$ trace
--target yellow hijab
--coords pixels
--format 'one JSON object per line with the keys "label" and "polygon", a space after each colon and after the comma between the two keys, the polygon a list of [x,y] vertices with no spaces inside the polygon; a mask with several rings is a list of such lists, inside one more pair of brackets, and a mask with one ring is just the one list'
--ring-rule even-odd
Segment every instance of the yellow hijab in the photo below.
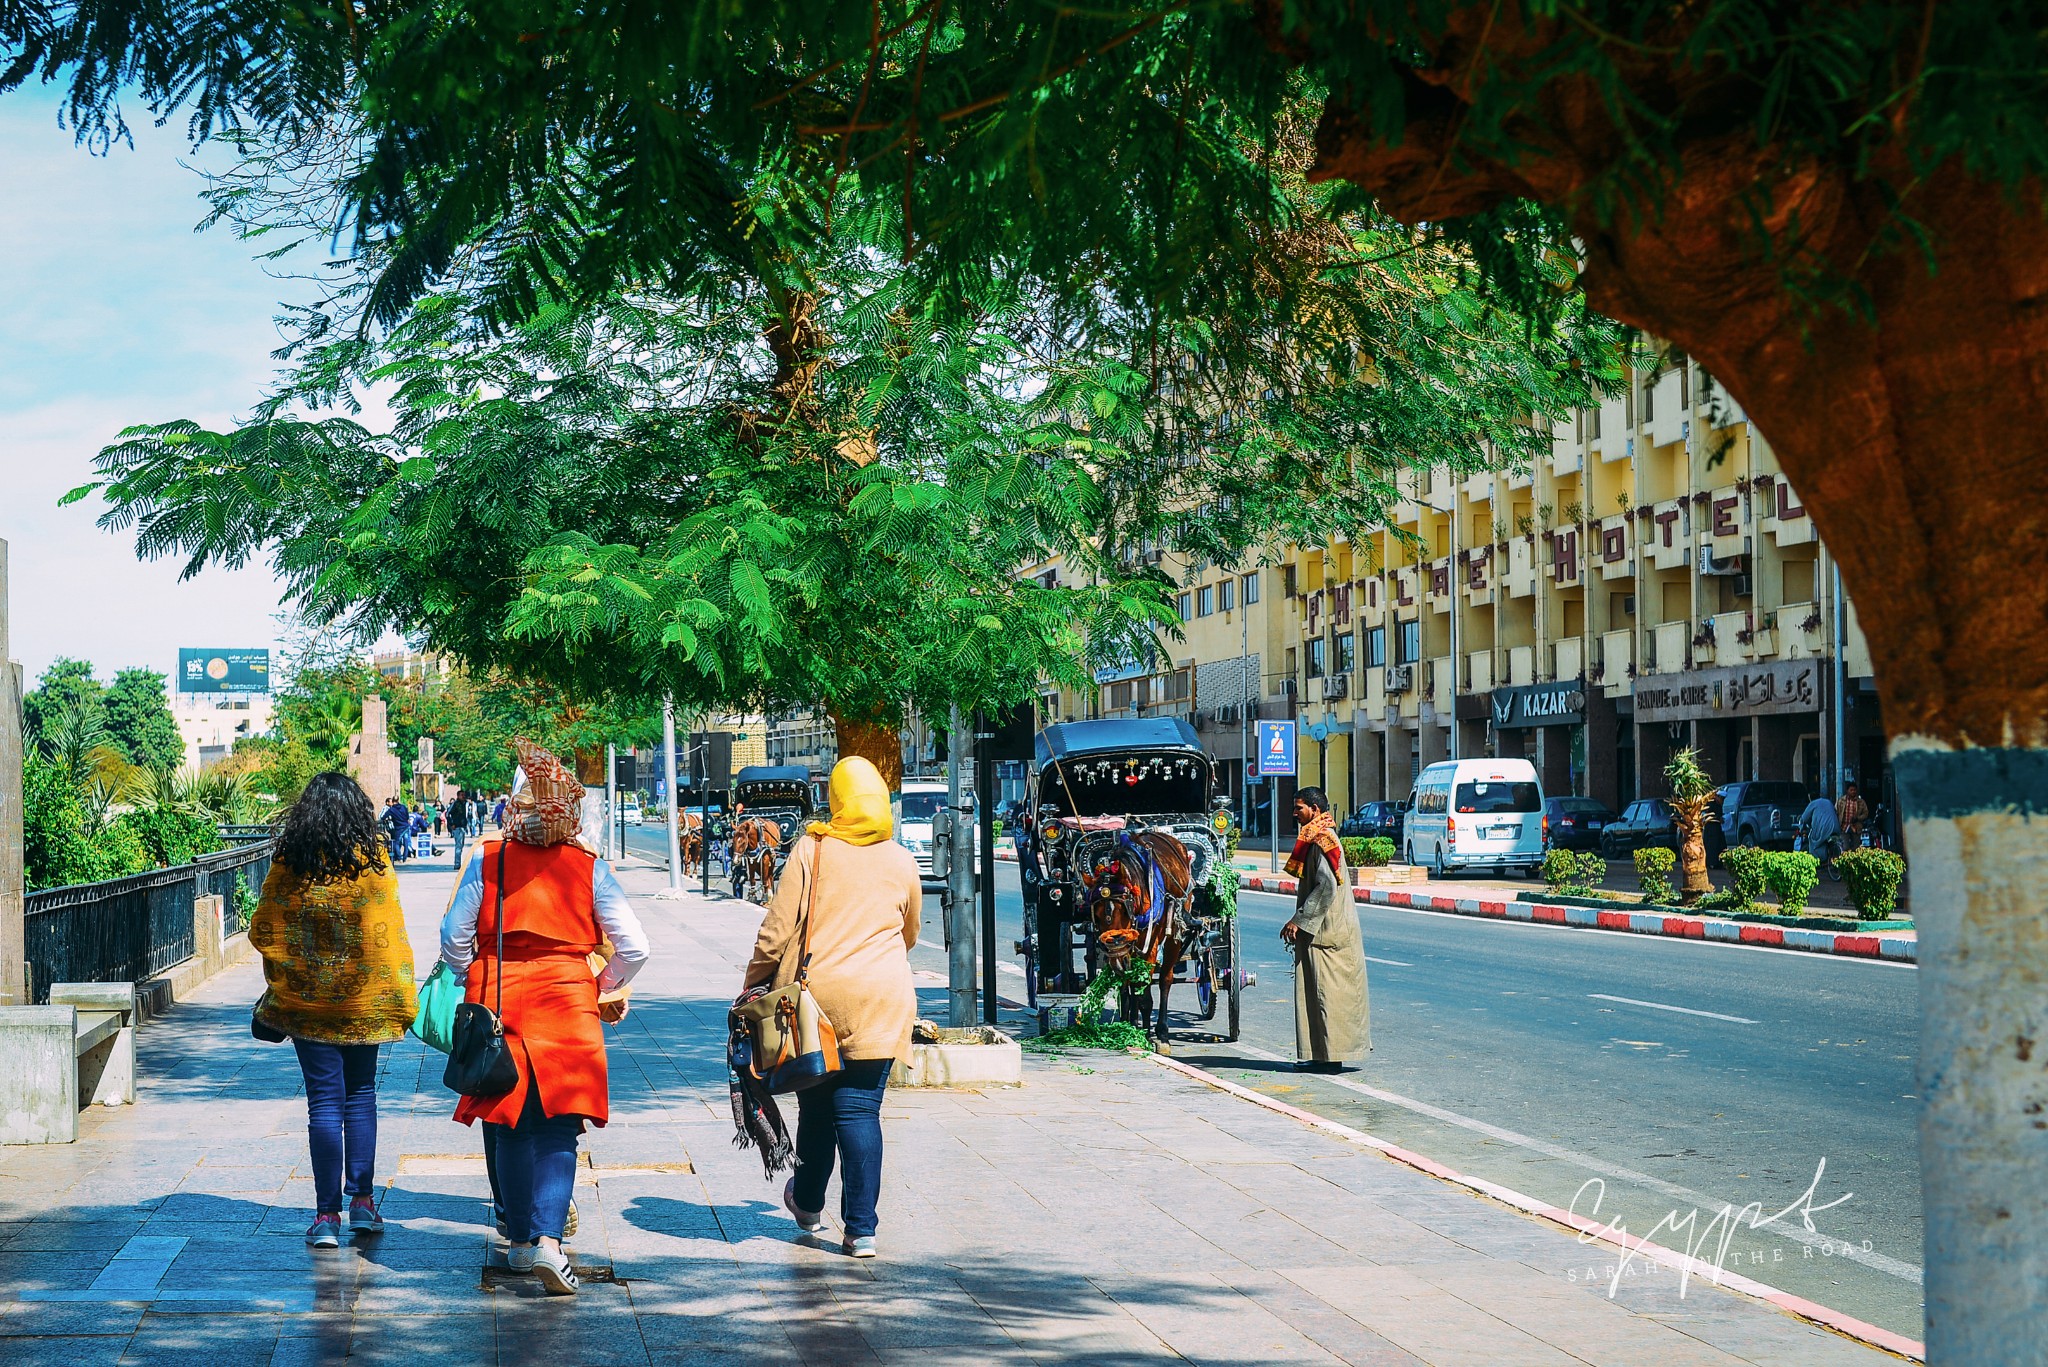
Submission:
{"label": "yellow hijab", "polygon": [[829,784],[830,822],[812,822],[807,828],[810,834],[823,838],[835,838],[857,846],[873,844],[893,838],[893,818],[888,787],[876,767],[867,759],[854,756],[839,761],[834,767]]}

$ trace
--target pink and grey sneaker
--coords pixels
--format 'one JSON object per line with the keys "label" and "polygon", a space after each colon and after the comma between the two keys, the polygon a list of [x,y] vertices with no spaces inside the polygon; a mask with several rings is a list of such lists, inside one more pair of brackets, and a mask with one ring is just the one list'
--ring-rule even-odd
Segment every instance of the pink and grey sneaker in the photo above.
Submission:
{"label": "pink and grey sneaker", "polygon": [[318,1249],[338,1248],[340,1241],[341,1223],[340,1214],[336,1213],[319,1213],[305,1235],[308,1246]]}
{"label": "pink and grey sneaker", "polygon": [[368,1234],[382,1234],[386,1228],[381,1214],[373,1199],[366,1197],[358,1197],[351,1201],[348,1216],[350,1230],[358,1236]]}

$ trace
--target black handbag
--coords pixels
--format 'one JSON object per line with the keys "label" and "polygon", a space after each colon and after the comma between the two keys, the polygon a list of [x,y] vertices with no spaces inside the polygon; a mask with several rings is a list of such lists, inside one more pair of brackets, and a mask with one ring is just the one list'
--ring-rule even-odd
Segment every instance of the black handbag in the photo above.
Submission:
{"label": "black handbag", "polygon": [[463,1002],[457,1005],[453,1022],[451,1047],[443,1078],[444,1085],[461,1095],[473,1097],[495,1097],[511,1091],[518,1081],[518,1068],[505,1039],[502,1019],[505,853],[505,843],[501,840],[497,859],[496,926],[497,980],[496,1011],[480,1003]]}

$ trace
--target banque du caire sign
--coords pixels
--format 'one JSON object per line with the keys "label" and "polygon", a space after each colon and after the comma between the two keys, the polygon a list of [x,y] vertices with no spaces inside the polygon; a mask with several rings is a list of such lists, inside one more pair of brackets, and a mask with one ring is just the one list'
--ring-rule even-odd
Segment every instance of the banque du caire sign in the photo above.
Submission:
{"label": "banque du caire sign", "polygon": [[1635,717],[1638,722],[1667,722],[1817,711],[1820,704],[1820,663],[1811,659],[1696,671],[1668,685],[1639,680],[1634,691]]}
{"label": "banque du caire sign", "polygon": [[1526,726],[1579,723],[1583,721],[1585,701],[1581,685],[1576,681],[1494,689],[1490,699],[1492,724],[1497,729],[1508,729]]}

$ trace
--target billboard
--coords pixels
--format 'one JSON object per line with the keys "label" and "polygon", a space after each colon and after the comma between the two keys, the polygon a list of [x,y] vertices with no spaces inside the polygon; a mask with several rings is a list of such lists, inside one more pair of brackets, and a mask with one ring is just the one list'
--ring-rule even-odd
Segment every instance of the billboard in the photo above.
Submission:
{"label": "billboard", "polygon": [[177,670],[172,686],[174,692],[190,694],[268,694],[271,690],[269,649],[202,649],[180,648]]}

